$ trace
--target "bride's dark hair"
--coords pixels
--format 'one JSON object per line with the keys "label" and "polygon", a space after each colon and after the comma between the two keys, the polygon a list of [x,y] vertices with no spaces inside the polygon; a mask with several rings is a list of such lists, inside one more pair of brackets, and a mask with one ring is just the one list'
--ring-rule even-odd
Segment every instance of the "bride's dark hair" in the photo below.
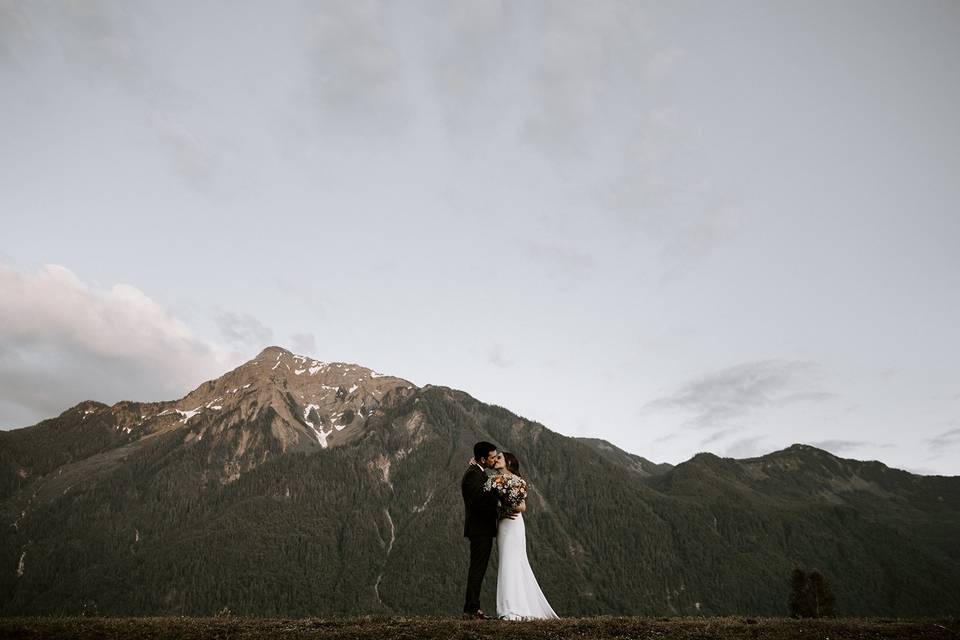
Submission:
{"label": "bride's dark hair", "polygon": [[517,458],[514,454],[507,452],[502,452],[503,454],[507,470],[513,474],[522,477],[519,470],[519,462]]}

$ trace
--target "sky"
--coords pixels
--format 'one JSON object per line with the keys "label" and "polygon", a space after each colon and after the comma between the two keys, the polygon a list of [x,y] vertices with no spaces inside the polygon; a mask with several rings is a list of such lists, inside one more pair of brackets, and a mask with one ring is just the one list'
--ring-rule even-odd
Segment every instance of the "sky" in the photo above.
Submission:
{"label": "sky", "polygon": [[416,383],[455,387],[569,436],[599,437],[656,462],[680,463],[702,450],[742,459],[806,442],[843,457],[876,461],[922,474],[960,475],[960,19],[957,2],[539,2],[535,1],[131,2],[1,0],[0,25],[0,428],[19,428],[56,415],[82,400],[171,400],[276,344],[319,360],[357,363]]}

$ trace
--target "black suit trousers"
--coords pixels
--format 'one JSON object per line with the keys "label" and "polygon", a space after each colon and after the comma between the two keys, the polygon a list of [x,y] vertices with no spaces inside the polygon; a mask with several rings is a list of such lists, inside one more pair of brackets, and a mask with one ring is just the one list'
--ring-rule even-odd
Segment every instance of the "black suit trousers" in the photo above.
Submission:
{"label": "black suit trousers", "polygon": [[494,537],[470,537],[470,561],[465,598],[464,612],[473,613],[480,609],[480,596],[482,583],[490,558]]}

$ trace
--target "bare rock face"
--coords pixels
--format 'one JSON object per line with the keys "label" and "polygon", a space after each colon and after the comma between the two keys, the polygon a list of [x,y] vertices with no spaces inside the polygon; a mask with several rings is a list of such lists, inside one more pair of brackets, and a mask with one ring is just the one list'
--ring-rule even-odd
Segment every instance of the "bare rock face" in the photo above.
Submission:
{"label": "bare rock face", "polygon": [[252,360],[217,379],[203,384],[166,410],[167,421],[185,426],[185,441],[217,436],[237,426],[265,419],[269,422],[270,432],[282,451],[333,447],[353,440],[366,421],[378,408],[389,393],[416,389],[412,383],[353,364],[325,362],[292,353],[279,347],[268,347]]}
{"label": "bare rock face", "polygon": [[228,483],[273,455],[341,446],[362,437],[367,421],[382,405],[416,390],[415,385],[403,379],[381,374],[355,364],[325,362],[277,347],[268,347],[250,361],[219,378],[203,384],[151,418],[150,430],[178,429],[183,435],[183,445],[204,447],[212,468],[222,468],[222,480]]}
{"label": "bare rock face", "polygon": [[178,439],[180,447],[196,448],[205,458],[205,479],[213,477],[226,484],[276,455],[300,451],[306,452],[341,446],[362,438],[368,420],[386,405],[400,400],[417,389],[411,382],[353,364],[325,362],[273,346],[265,349],[253,359],[216,379],[205,382],[179,400],[153,403],[120,402],[112,406],[87,400],[61,415],[92,429],[99,425],[115,434],[113,445],[79,465],[66,465],[59,473],[63,487],[69,486],[75,475],[88,475],[92,469],[105,469],[163,438]]}

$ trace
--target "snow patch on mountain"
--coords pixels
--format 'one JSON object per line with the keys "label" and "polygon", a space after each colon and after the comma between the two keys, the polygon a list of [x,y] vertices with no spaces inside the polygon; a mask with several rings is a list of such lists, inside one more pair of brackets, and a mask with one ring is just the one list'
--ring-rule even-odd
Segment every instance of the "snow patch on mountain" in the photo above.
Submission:
{"label": "snow patch on mountain", "polygon": [[308,418],[310,411],[314,409],[320,409],[319,405],[313,404],[309,404],[304,408],[303,418],[303,422],[313,430],[317,437],[319,444],[324,448],[328,448],[327,437],[328,433],[325,433],[322,429],[322,424],[319,430]]}
{"label": "snow patch on mountain", "polygon": [[201,412],[202,407],[197,407],[196,409],[187,411],[182,411],[178,409],[175,410],[178,414],[182,416],[181,423],[186,424],[188,420]]}

